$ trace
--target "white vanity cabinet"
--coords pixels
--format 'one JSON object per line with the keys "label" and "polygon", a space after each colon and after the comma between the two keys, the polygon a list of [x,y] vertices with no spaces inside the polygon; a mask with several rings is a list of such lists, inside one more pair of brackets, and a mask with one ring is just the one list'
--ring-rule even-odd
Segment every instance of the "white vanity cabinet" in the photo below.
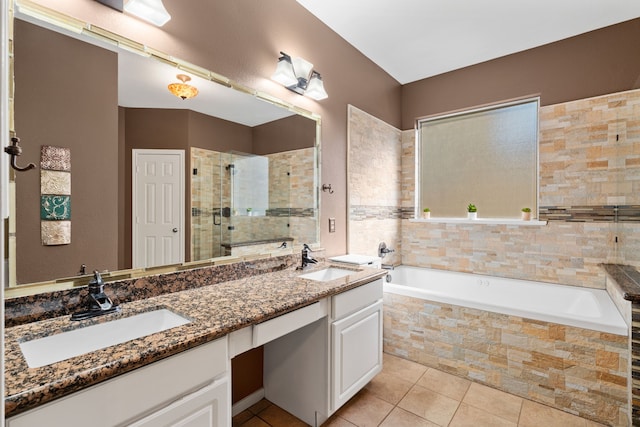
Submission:
{"label": "white vanity cabinet", "polygon": [[362,388],[377,374],[382,370],[382,333],[383,329],[382,302],[383,288],[382,280],[378,280],[333,297],[332,304],[333,321],[331,327],[331,414],[337,410]]}
{"label": "white vanity cabinet", "polygon": [[265,344],[264,349],[264,389],[266,398],[312,426],[319,426],[372,379],[382,368],[382,307],[383,285],[381,279],[331,297],[327,315],[323,318]]}
{"label": "white vanity cabinet", "polygon": [[7,419],[6,427],[60,426],[71,427],[99,426],[108,427],[129,425],[144,426],[175,426],[204,427],[215,426],[226,427],[231,425],[231,394],[229,378],[229,359],[227,349],[227,338],[225,337],[159,361]]}
{"label": "white vanity cabinet", "polygon": [[266,321],[231,332],[228,336],[156,362],[11,417],[6,422],[6,427],[27,427],[52,425],[70,427],[94,426],[99,427],[127,426],[142,427],[231,427],[231,405],[230,364],[233,357],[252,348],[264,345],[264,397],[313,426],[319,426],[382,370],[382,278],[377,280],[331,297],[327,297],[301,308]]}

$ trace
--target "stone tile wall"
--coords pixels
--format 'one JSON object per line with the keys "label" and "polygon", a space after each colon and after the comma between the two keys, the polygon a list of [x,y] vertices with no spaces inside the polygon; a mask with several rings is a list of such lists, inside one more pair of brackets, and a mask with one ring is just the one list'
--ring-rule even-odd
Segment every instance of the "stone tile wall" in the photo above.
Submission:
{"label": "stone tile wall", "polygon": [[540,206],[640,205],[640,89],[544,107],[540,108],[540,173]]}
{"label": "stone tile wall", "polygon": [[348,202],[349,208],[348,253],[377,256],[378,244],[382,242],[396,251],[384,257],[383,263],[400,264],[401,240],[401,221],[402,215],[401,202],[402,192],[401,181],[402,173],[401,162],[402,154],[401,131],[374,117],[350,105],[348,109],[349,140],[348,155]]}
{"label": "stone tile wall", "polygon": [[[605,262],[640,266],[640,89],[605,96],[542,107],[540,113],[540,179],[539,202],[541,219],[549,220],[548,226],[532,227],[480,224],[451,224],[402,221],[402,264],[519,278],[579,286],[605,288],[604,274],[597,264]],[[415,131],[403,131],[402,182],[402,207],[407,210],[415,206]],[[619,216],[613,212],[618,207]]]}
{"label": "stone tile wall", "polygon": [[630,425],[627,383],[629,376],[628,337],[527,319],[385,293],[384,298],[384,352],[396,355],[530,399],[609,425],[625,426]]}

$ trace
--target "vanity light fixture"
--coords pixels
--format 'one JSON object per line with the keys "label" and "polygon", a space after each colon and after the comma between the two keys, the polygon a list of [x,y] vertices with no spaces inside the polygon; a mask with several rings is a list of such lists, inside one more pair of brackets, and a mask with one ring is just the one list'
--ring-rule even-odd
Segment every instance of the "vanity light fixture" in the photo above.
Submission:
{"label": "vanity light fixture", "polygon": [[184,74],[178,74],[176,78],[182,82],[180,83],[172,83],[168,85],[168,90],[173,94],[178,97],[183,99],[183,100],[195,97],[199,93],[197,88],[186,83],[192,79]]}
{"label": "vanity light fixture", "polygon": [[283,85],[288,89],[316,100],[326,99],[328,95],[325,90],[321,76],[317,71],[313,70],[313,64],[299,57],[292,57],[281,51],[281,55],[278,61],[276,70],[272,76],[273,80]]}
{"label": "vanity light fixture", "polygon": [[124,11],[141,19],[151,23],[157,26],[162,26],[172,18],[165,8],[161,0],[96,0],[99,2],[121,12]]}

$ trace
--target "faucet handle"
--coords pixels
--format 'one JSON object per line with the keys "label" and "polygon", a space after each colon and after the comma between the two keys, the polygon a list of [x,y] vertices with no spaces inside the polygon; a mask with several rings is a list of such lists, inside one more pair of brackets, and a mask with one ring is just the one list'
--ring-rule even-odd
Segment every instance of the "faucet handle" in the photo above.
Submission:
{"label": "faucet handle", "polygon": [[309,246],[309,245],[305,243],[304,245],[303,243],[303,250],[306,250],[310,252],[314,252],[313,251]]}
{"label": "faucet handle", "polygon": [[94,294],[103,293],[104,291],[104,282],[100,274],[97,270],[94,270],[94,276],[91,280],[88,285],[90,294]]}

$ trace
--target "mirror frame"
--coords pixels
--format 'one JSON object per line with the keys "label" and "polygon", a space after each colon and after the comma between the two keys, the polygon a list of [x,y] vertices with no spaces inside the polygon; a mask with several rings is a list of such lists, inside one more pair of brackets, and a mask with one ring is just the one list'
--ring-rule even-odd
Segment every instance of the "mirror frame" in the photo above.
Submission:
{"label": "mirror frame", "polygon": [[[202,78],[249,95],[312,120],[316,122],[316,137],[314,145],[316,152],[314,163],[315,174],[314,179],[314,197],[316,205],[316,235],[318,240],[316,244],[320,244],[320,223],[319,218],[320,206],[319,183],[321,151],[321,116],[317,114],[263,92],[258,91],[215,72],[180,59],[163,52],[84,21],[69,16],[27,0],[10,0],[8,18],[9,24],[9,118],[9,137],[16,136],[14,117],[14,39],[13,24],[16,12],[20,14],[57,28],[86,36],[107,44],[169,65]],[[284,254],[280,251],[273,254],[258,254],[234,257],[228,256],[155,267],[122,270],[105,272],[102,276],[108,281],[113,281],[230,263],[280,256]],[[86,286],[92,275],[88,274],[20,285],[8,283],[4,290],[4,298],[12,298],[46,292],[50,292],[82,286]],[[10,172],[9,187],[10,210],[9,214],[7,239],[9,277],[16,277],[15,194],[15,170]]]}

